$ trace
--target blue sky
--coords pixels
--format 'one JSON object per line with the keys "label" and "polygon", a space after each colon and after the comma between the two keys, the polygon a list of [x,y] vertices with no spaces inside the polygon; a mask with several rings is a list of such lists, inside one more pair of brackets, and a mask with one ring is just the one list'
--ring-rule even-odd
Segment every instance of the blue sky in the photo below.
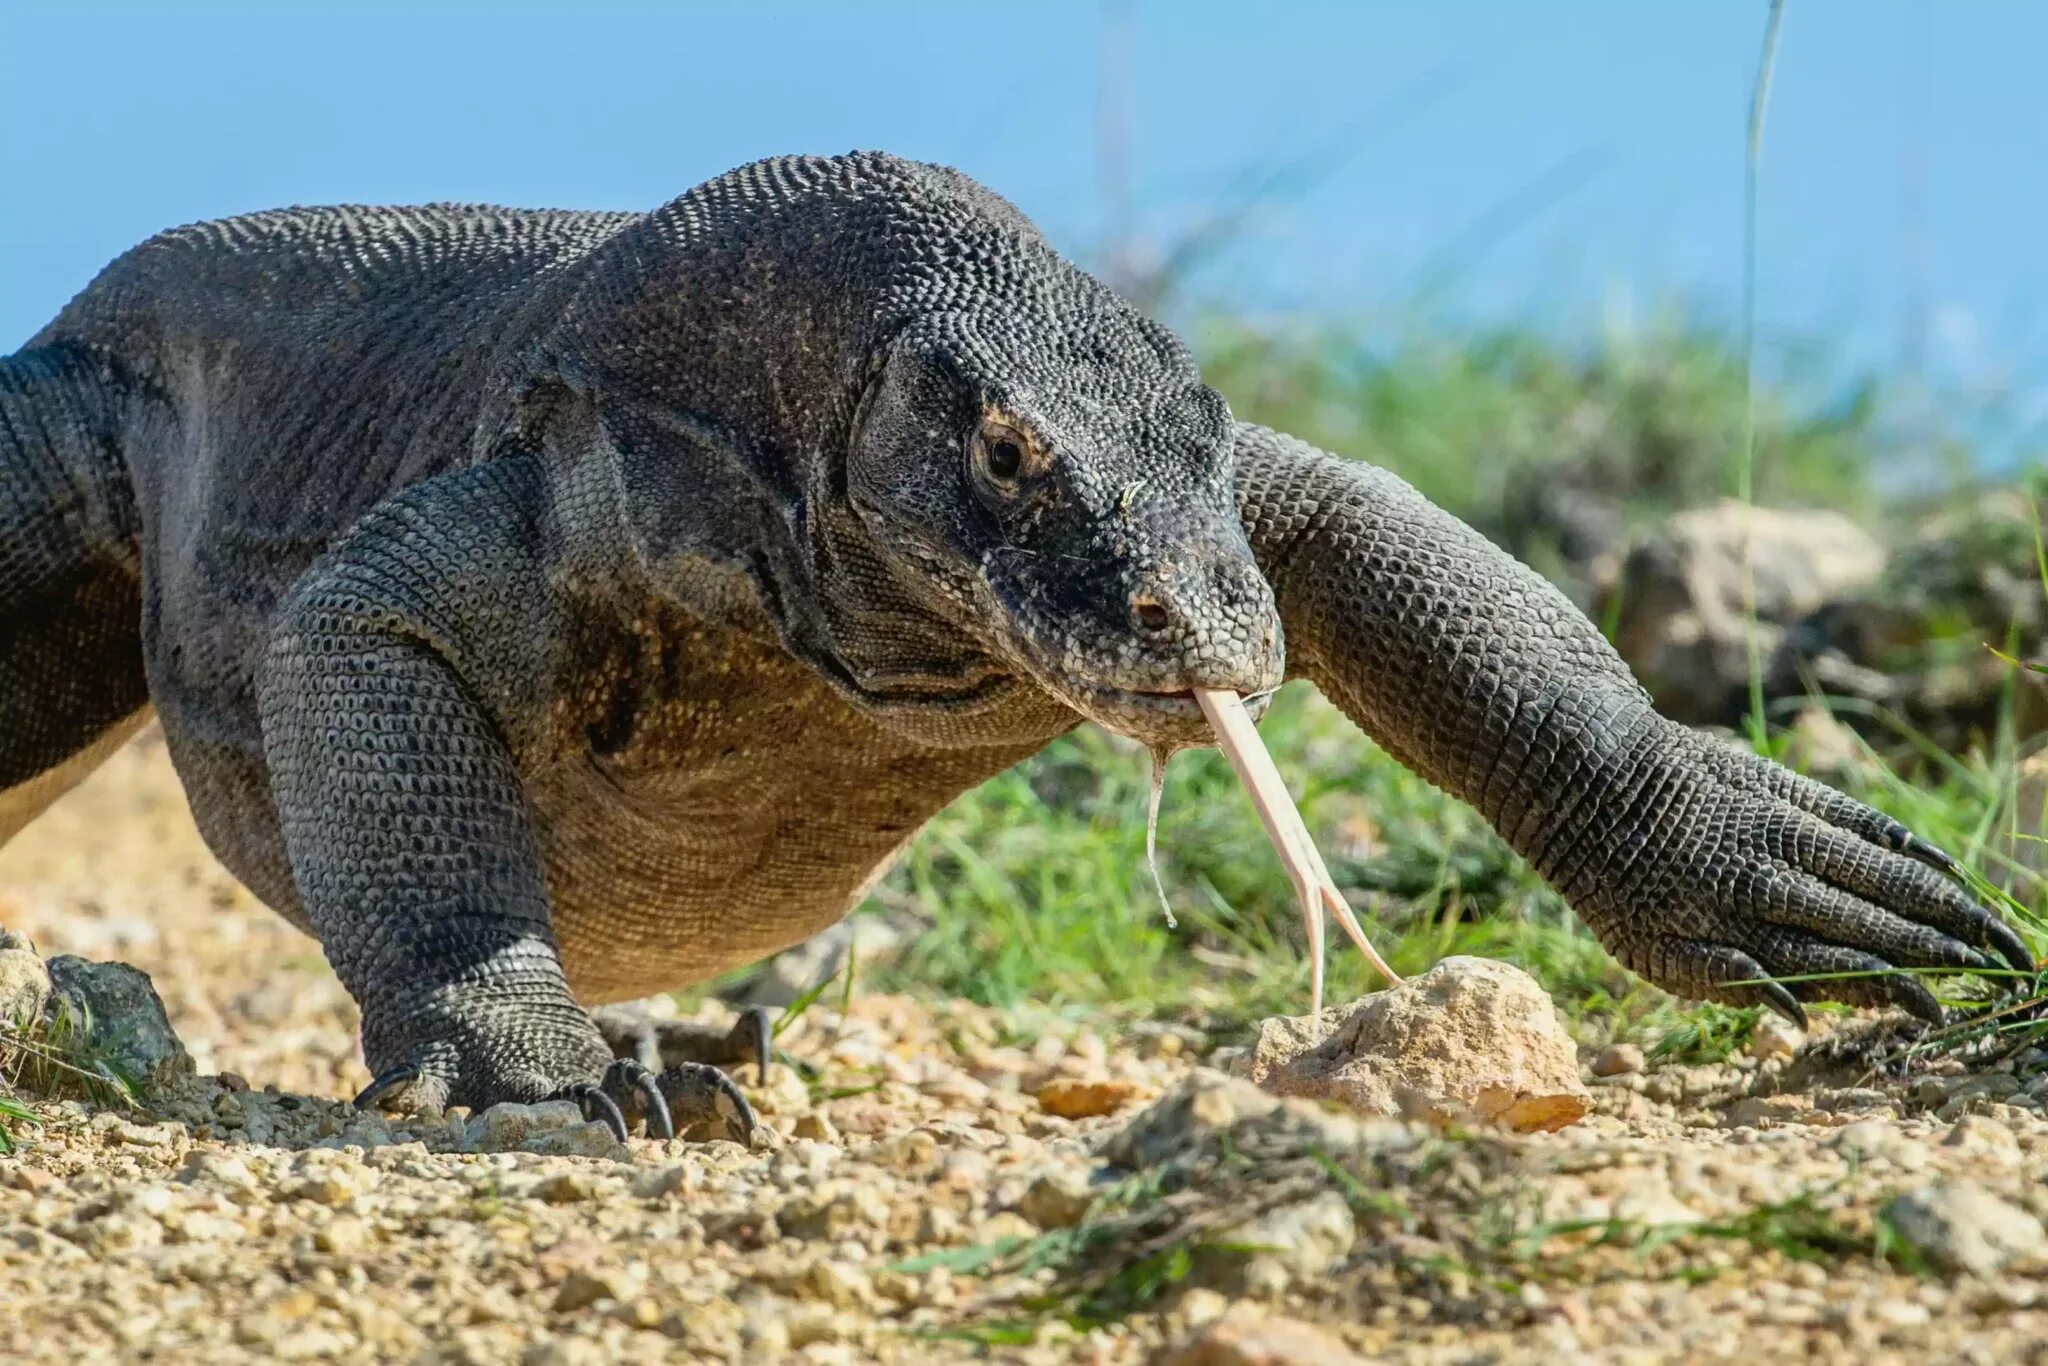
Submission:
{"label": "blue sky", "polygon": [[[0,346],[18,346],[110,257],[161,226],[287,203],[475,199],[534,205],[646,208],[733,164],[770,153],[878,147],[958,165],[1018,201],[1070,253],[1091,260],[1105,232],[1095,156],[1102,7],[1088,0],[1034,4],[189,4],[154,6],[0,0]],[[1385,319],[1431,283],[1438,311],[1469,320],[1522,319],[1579,331],[1678,293],[1729,319],[1739,300],[1743,124],[1764,2],[1236,4],[1134,0],[1131,185],[1140,240],[1168,244],[1270,169],[1304,157],[1321,172],[1313,185],[1268,204],[1193,282],[1193,299],[1275,314]],[[2038,69],[2048,46],[2048,5],[2024,0],[1790,0],[1765,144],[1760,279],[1764,336],[1817,336],[1851,366],[1897,364],[1911,316],[1926,319],[1928,369],[1965,402],[2013,401],[2024,422],[2048,420],[2048,101]]]}

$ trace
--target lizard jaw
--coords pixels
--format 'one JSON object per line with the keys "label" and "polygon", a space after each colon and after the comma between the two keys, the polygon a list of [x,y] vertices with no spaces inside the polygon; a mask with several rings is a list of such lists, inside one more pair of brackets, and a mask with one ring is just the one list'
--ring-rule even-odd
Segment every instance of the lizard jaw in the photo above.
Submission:
{"label": "lizard jaw", "polygon": [[[1216,738],[1192,688],[1170,689],[1126,689],[1069,679],[1053,689],[1085,716],[1108,729],[1153,746],[1194,747],[1214,745]],[[1255,717],[1263,712],[1271,691],[1246,698],[1246,706]]]}

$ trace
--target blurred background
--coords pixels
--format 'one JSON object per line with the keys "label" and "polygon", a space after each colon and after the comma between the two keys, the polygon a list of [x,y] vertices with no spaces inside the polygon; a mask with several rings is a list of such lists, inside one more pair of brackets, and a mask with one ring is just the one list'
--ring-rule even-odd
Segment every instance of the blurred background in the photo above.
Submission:
{"label": "blurred background", "polygon": [[[2048,621],[2034,500],[2048,429],[2047,93],[2048,7],[2027,1],[1789,0],[1772,42],[1768,1],[1234,5],[1176,0],[1070,0],[1026,6],[775,4],[8,5],[0,16],[0,346],[19,346],[114,254],[170,224],[292,203],[469,200],[589,208],[647,208],[753,157],[874,147],[958,166],[1016,201],[1060,247],[1181,328],[1239,413],[1388,466],[1549,574],[1604,625],[1673,715],[1730,729],[1967,849],[2002,887],[2035,904],[2048,706],[2037,672]],[[1166,933],[1142,863],[1143,760],[1107,737],[1085,732],[949,811],[876,896],[871,944],[909,943],[895,971],[969,994],[1255,1012],[1299,987],[1286,892],[1222,767],[1199,755],[1176,764],[1162,846],[1182,933]],[[1597,1014],[1632,992],[1477,819],[1408,778],[1312,699],[1295,697],[1267,725],[1355,901],[1401,933],[1412,962],[1458,947],[1516,954]],[[1766,53],[1774,71],[1751,144]]]}

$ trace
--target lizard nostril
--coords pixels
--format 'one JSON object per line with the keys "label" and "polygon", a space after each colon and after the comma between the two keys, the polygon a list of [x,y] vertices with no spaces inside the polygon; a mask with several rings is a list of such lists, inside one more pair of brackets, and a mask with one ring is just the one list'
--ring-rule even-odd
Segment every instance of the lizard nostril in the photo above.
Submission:
{"label": "lizard nostril", "polygon": [[1140,594],[1132,597],[1132,617],[1139,629],[1154,634],[1165,632],[1171,624],[1171,614],[1162,602],[1153,597]]}

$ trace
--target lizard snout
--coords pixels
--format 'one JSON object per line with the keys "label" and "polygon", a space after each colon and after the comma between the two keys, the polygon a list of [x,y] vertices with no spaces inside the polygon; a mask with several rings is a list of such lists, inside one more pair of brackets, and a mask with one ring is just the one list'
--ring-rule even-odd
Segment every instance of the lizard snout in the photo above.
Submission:
{"label": "lizard snout", "polygon": [[1178,691],[1199,686],[1253,694],[1278,686],[1283,669],[1279,617],[1270,587],[1248,558],[1204,555],[1146,567],[1133,574],[1126,601],[1131,661],[1158,682],[1145,690]]}

